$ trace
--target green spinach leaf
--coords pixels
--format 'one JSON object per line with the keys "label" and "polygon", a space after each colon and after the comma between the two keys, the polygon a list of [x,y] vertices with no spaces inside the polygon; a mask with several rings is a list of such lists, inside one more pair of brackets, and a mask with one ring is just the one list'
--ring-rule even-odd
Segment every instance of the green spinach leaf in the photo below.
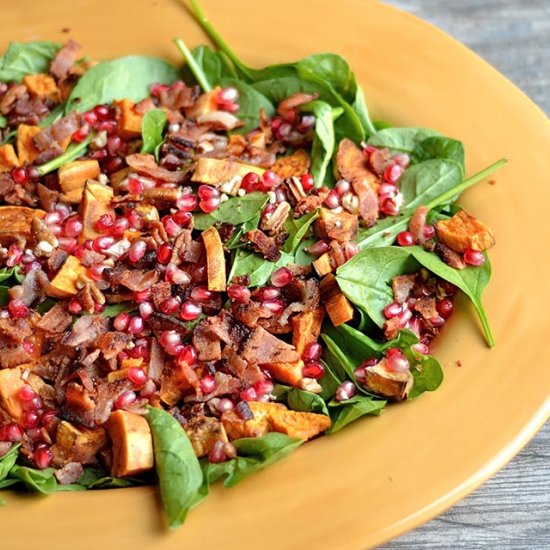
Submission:
{"label": "green spinach leaf", "polygon": [[19,453],[19,445],[14,445],[7,453],[0,458],[0,482],[7,478],[10,471],[15,464]]}
{"label": "green spinach leaf", "polygon": [[143,144],[141,149],[141,153],[146,154],[155,154],[156,159],[158,160],[157,148],[162,144],[164,130],[167,123],[167,117],[165,112],[160,109],[152,109],[143,116],[142,123],[142,134]]}
{"label": "green spinach leaf", "polygon": [[384,400],[378,399],[368,396],[363,396],[350,402],[345,402],[340,406],[331,408],[331,415],[332,425],[326,434],[332,434],[340,430],[350,423],[365,415],[379,415],[383,410],[387,402]]}
{"label": "green spinach leaf", "polygon": [[269,279],[275,270],[288,264],[293,262],[294,258],[292,254],[281,252],[281,258],[276,262],[272,262],[252,252],[239,249],[235,251],[232,265],[228,280],[229,281],[236,277],[246,275],[250,275],[250,286],[254,287],[264,285]]}
{"label": "green spinach leaf", "polygon": [[419,163],[431,159],[443,159],[452,160],[458,163],[462,168],[463,174],[465,170],[465,153],[463,143],[457,140],[440,136],[428,137],[417,145],[411,155],[411,158],[414,163]]}
{"label": "green spinach leaf", "polygon": [[51,62],[60,48],[58,43],[47,41],[37,41],[33,42],[11,42],[8,49],[2,58],[0,68],[0,81],[6,82],[13,81],[20,82],[24,76],[39,73],[44,73],[48,71]]}
{"label": "green spinach leaf", "polygon": [[52,468],[48,468],[41,470],[31,468],[22,466],[14,465],[9,472],[9,478],[17,481],[23,483],[28,490],[39,492],[46,495],[54,493],[57,487],[57,482],[54,474],[55,470]]}
{"label": "green spinach leaf", "polygon": [[439,136],[440,134],[433,130],[425,128],[417,128],[413,127],[407,128],[397,128],[393,127],[391,128],[383,129],[371,135],[368,140],[368,144],[382,148],[388,147],[393,152],[400,152],[413,153],[418,145],[426,139],[433,136]]}
{"label": "green spinach leaf", "polygon": [[278,384],[274,388],[273,393],[276,397],[278,401],[282,401],[286,402],[289,408],[296,411],[311,412],[328,415],[328,410],[325,401],[320,395],[307,391]]}
{"label": "green spinach leaf", "polygon": [[290,254],[295,252],[307,233],[309,228],[318,216],[318,210],[314,210],[308,214],[304,215],[297,219],[289,217],[285,223],[285,228],[289,236],[285,242],[282,251]]}

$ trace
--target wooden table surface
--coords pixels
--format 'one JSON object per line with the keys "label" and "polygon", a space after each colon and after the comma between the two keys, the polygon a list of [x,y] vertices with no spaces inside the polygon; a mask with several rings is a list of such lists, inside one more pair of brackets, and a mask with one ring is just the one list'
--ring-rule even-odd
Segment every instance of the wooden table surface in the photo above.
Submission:
{"label": "wooden table surface", "polygon": [[[426,548],[449,549],[550,549],[550,421],[513,461],[479,489],[446,512],[423,526],[387,544],[383,548],[409,549]],[[434,24],[478,53],[527,93],[546,113],[550,116],[550,0],[384,0],[389,3]]]}

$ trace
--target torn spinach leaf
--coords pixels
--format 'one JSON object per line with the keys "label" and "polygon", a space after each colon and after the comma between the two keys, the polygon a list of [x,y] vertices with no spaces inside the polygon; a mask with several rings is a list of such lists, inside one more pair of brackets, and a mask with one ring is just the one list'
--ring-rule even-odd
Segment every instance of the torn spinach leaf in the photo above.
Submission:
{"label": "torn spinach leaf", "polygon": [[158,149],[164,140],[163,135],[167,122],[167,115],[162,109],[152,109],[143,116],[142,123],[142,136],[143,144],[141,149],[141,153],[146,154],[154,154],[158,162]]}
{"label": "torn spinach leaf", "polygon": [[24,76],[39,73],[47,73],[51,63],[61,46],[57,43],[49,41],[36,41],[32,42],[11,42],[8,49],[1,59],[0,72],[0,81],[5,82],[15,81],[20,83]]}

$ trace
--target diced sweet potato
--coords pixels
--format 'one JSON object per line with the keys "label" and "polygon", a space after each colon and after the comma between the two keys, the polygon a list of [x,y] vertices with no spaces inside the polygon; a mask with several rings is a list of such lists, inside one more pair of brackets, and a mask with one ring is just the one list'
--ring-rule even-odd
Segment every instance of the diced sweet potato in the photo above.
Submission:
{"label": "diced sweet potato", "polygon": [[70,462],[79,462],[83,464],[93,463],[98,452],[107,445],[107,435],[104,428],[89,429],[76,426],[66,421],[62,421],[58,424],[55,441],[57,442],[51,448],[53,456],[53,464],[58,467]]}
{"label": "diced sweet potato", "polygon": [[18,395],[20,390],[25,386],[25,382],[21,378],[22,370],[19,366],[14,368],[7,368],[0,370],[0,406],[14,421],[18,421],[22,417],[23,411]]}
{"label": "diced sweet potato", "polygon": [[85,185],[82,200],[80,211],[82,218],[83,226],[83,230],[79,238],[81,242],[89,239],[93,239],[100,235],[95,226],[98,220],[102,215],[107,214],[114,215],[114,210],[111,205],[111,201],[113,197],[113,189],[96,181],[88,180]]}
{"label": "diced sweet potato", "polygon": [[88,411],[95,408],[95,403],[90,396],[88,391],[80,384],[76,382],[69,382],[66,389],[66,398],[67,404],[82,411]]}
{"label": "diced sweet potato", "polygon": [[345,179],[351,183],[358,182],[365,182],[376,192],[380,184],[379,180],[375,174],[369,170],[366,157],[358,146],[350,140],[346,138],[341,141],[338,147],[336,161],[337,169],[340,177]]}
{"label": "diced sweet potato", "polygon": [[274,403],[262,403],[262,405],[267,405],[271,409],[268,415],[270,422],[271,430],[287,434],[289,437],[308,440],[327,430],[331,425],[331,419],[326,415],[308,412],[293,411],[288,409],[282,405]]}
{"label": "diced sweet potato", "polygon": [[108,423],[108,430],[113,446],[113,457],[111,473],[115,477],[133,476],[152,469],[154,462],[152,436],[148,423],[143,416],[128,411],[118,410],[111,414]]}
{"label": "diced sweet potato", "polygon": [[358,217],[345,211],[339,213],[335,213],[326,208],[321,208],[318,217],[314,223],[315,234],[321,239],[335,240],[341,243],[345,243],[353,240],[357,236],[358,224]]}
{"label": "diced sweet potato", "polygon": [[235,409],[222,413],[221,420],[228,436],[230,440],[248,437],[261,437],[270,431],[270,426],[267,411],[258,406],[260,402],[248,402],[254,416],[251,420],[243,420]]}
{"label": "diced sweet potato", "polygon": [[337,281],[333,274],[327,274],[321,281],[320,286],[321,296],[327,312],[334,326],[337,326],[351,320],[354,312],[353,307],[349,301],[340,290]]}
{"label": "diced sweet potato", "polygon": [[198,375],[192,367],[183,362],[165,364],[161,376],[160,398],[163,402],[169,405],[175,405],[188,390],[198,386],[199,382]]}
{"label": "diced sweet potato", "polygon": [[274,379],[291,385],[298,388],[303,377],[304,362],[300,360],[294,362],[288,363],[281,362],[263,365],[262,367],[266,369]]}
{"label": "diced sweet potato", "polygon": [[312,264],[319,277],[322,277],[332,272],[333,268],[330,254],[327,252],[317,258]]}
{"label": "diced sweet potato", "polygon": [[17,147],[18,157],[20,164],[32,163],[38,155],[39,151],[35,145],[33,139],[42,129],[38,126],[31,126],[22,124],[18,126],[17,133]]}
{"label": "diced sweet potato", "polygon": [[385,367],[385,358],[376,365],[365,369],[366,375],[365,386],[374,393],[386,397],[398,400],[402,400],[406,399],[413,385],[413,376],[410,371],[398,373],[388,371]]}
{"label": "diced sweet potato", "polygon": [[320,333],[325,313],[324,308],[320,307],[312,311],[304,312],[294,316],[292,320],[293,327],[292,342],[298,354],[302,355],[307,344],[317,341]]}
{"label": "diced sweet potato", "polygon": [[86,269],[75,256],[68,256],[61,268],[52,280],[48,292],[48,294],[55,297],[64,298],[70,297],[75,295],[79,292],[76,283],[80,275],[86,275]]}
{"label": "diced sweet potato", "polygon": [[195,119],[201,116],[212,112],[218,110],[219,107],[218,102],[218,95],[221,90],[220,86],[215,88],[209,92],[204,93],[199,96],[192,107],[187,108],[185,112],[187,117]]}
{"label": "diced sweet potato", "polygon": [[77,189],[83,191],[87,179],[96,179],[100,173],[100,167],[98,161],[94,159],[90,159],[88,160],[79,160],[71,162],[59,168],[58,173],[59,182],[62,192],[67,193]]}
{"label": "diced sweet potato", "polygon": [[142,133],[142,117],[135,109],[134,103],[128,99],[124,99],[122,100],[112,102],[118,107],[117,114],[117,124],[120,136],[127,139],[138,137],[140,137]]}
{"label": "diced sweet potato", "polygon": [[19,166],[19,160],[12,144],[6,144],[0,147],[0,172],[5,172],[9,171],[13,168]]}
{"label": "diced sweet potato", "polygon": [[197,457],[201,457],[207,455],[217,441],[228,442],[228,438],[223,424],[217,418],[211,417],[193,417],[184,427]]}
{"label": "diced sweet potato", "polygon": [[212,291],[225,291],[226,287],[226,273],[225,258],[222,241],[216,228],[212,226],[202,232],[202,238],[205,246],[207,263],[208,289]]}
{"label": "diced sweet potato", "polygon": [[278,158],[272,168],[270,169],[282,178],[297,177],[308,173],[310,168],[310,158],[307,152],[303,150],[297,150],[296,152],[290,155]]}
{"label": "diced sweet potato", "polygon": [[437,234],[442,243],[456,252],[463,253],[469,248],[479,251],[483,251],[489,248],[495,244],[494,236],[490,228],[478,220],[465,210],[461,210],[448,220],[441,221],[436,224]]}
{"label": "diced sweet potato", "polygon": [[219,187],[222,192],[232,195],[236,195],[241,183],[243,177],[247,174],[251,172],[261,175],[266,171],[259,167],[225,159],[218,159],[202,157],[198,159],[195,170],[192,177],[192,181],[208,184]]}
{"label": "diced sweet potato", "polygon": [[37,96],[42,99],[47,99],[56,102],[61,102],[61,92],[56,83],[53,77],[47,74],[41,73],[40,74],[26,75],[23,79],[23,83],[29,90],[32,94]]}
{"label": "diced sweet potato", "polygon": [[70,204],[74,204],[76,205],[81,204],[83,195],[83,188],[77,188],[65,193],[60,193],[60,199],[65,203]]}
{"label": "diced sweet potato", "polygon": [[20,238],[26,240],[30,239],[32,232],[32,221],[35,216],[42,219],[46,213],[42,210],[19,206],[0,206],[0,243],[5,244],[9,243]]}

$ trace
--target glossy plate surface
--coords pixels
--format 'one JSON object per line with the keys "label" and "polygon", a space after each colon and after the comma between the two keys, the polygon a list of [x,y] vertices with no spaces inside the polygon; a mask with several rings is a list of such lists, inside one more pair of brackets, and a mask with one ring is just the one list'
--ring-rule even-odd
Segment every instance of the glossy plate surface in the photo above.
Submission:
{"label": "glossy plate surface", "polygon": [[[511,162],[492,178],[493,184],[484,181],[464,195],[461,203],[494,228],[499,243],[492,251],[494,277],[484,299],[498,347],[488,351],[471,308],[464,300],[436,351],[447,373],[441,390],[413,402],[391,407],[380,417],[360,421],[335,436],[323,438],[301,448],[291,456],[230,490],[216,487],[207,501],[191,513],[185,526],[177,532],[164,531],[155,487],[66,494],[45,498],[4,494],[8,504],[0,510],[2,545],[10,550],[117,547],[212,549],[360,549],[380,543],[422,523],[454,503],[500,468],[525,444],[549,415],[550,287],[545,281],[549,265],[546,248],[550,240],[550,226],[545,219],[550,193],[547,163],[550,153],[550,123],[538,108],[507,80],[470,51],[441,32],[408,15],[378,3],[361,0],[282,0],[261,2],[204,0],[204,7],[228,42],[253,66],[296,59],[313,52],[331,51],[344,55],[355,70],[375,119],[389,120],[395,125],[427,126],[466,142],[469,174],[506,155]],[[62,41],[71,35],[83,45],[87,56],[98,59],[133,53],[157,55],[179,60],[170,38],[180,35],[192,46],[206,40],[177,0],[48,0],[17,0],[2,9],[2,50],[10,40],[52,39]]]}

